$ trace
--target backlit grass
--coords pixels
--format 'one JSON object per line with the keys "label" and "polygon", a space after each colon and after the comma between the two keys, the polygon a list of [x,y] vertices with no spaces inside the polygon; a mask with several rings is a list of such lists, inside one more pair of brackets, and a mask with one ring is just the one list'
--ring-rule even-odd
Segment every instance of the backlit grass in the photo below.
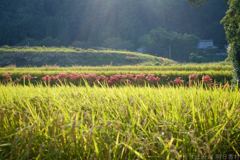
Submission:
{"label": "backlit grass", "polygon": [[208,90],[201,88],[192,87],[188,88],[181,87],[177,88],[169,87],[165,88],[139,87],[125,86],[127,87],[81,87],[69,86],[53,87],[33,86],[6,86],[0,85],[0,158],[3,159],[159,159],[175,159],[189,155],[198,155],[202,157],[205,155],[212,155],[213,160],[217,154],[239,154],[240,134],[240,98],[238,90],[228,90],[220,89]]}

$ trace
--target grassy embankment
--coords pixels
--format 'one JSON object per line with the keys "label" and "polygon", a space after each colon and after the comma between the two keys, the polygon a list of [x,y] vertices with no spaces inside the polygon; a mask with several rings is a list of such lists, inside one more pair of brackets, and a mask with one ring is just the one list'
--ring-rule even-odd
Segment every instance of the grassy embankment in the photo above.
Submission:
{"label": "grassy embankment", "polygon": [[26,66],[35,66],[40,67],[44,65],[54,65],[54,64],[62,66],[70,66],[74,65],[83,66],[98,66],[111,65],[115,66],[126,65],[137,65],[158,64],[165,63],[163,64],[177,63],[173,61],[168,59],[140,53],[127,51],[105,50],[85,49],[69,47],[68,48],[60,47],[62,48],[50,47],[12,47],[7,46],[0,48],[0,56],[1,60],[0,65],[3,67],[9,65],[14,64],[19,67]]}

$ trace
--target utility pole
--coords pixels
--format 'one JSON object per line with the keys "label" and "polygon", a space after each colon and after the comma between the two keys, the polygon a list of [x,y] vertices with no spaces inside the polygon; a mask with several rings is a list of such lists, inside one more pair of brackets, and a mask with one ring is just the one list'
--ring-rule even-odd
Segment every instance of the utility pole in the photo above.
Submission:
{"label": "utility pole", "polygon": [[134,49],[135,43],[134,39],[135,35],[135,30],[134,25],[132,29],[133,35],[132,39],[133,43],[133,51]]}
{"label": "utility pole", "polygon": [[171,46],[169,46],[169,59],[171,59]]}

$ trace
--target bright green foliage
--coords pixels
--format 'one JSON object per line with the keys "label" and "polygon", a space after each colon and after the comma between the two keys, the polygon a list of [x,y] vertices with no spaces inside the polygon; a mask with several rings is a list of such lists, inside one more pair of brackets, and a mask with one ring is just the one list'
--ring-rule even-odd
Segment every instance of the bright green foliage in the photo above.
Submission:
{"label": "bright green foliage", "polygon": [[210,0],[188,0],[191,4],[197,7]]}
{"label": "bright green foliage", "polygon": [[[234,68],[233,73],[234,71],[234,75],[233,78],[235,85],[240,79],[240,1],[238,0],[224,0],[227,1],[229,5],[229,9],[226,13],[226,16],[222,19],[221,23],[225,24],[224,25],[224,29],[226,30],[226,36],[228,43],[229,47],[228,50],[230,59]],[[192,4],[196,4],[196,6],[198,6],[209,0],[190,0],[188,1]]]}
{"label": "bright green foliage", "polygon": [[240,79],[240,0],[228,0],[229,8],[230,9],[226,12],[226,16],[222,19],[221,23],[223,23],[226,31],[226,37],[228,41],[229,47],[229,56],[232,62],[232,64],[234,68],[233,73],[234,71],[234,82],[237,83]]}
{"label": "bright green foliage", "polygon": [[191,53],[189,57],[189,62],[201,63],[206,62],[206,58],[202,56],[199,56],[195,53]]}
{"label": "bright green foliage", "polygon": [[0,138],[0,159],[115,159],[155,159],[162,160],[175,159],[189,155],[199,155],[201,158],[205,155],[213,155],[212,159],[217,159],[215,154],[231,154],[235,155],[239,151],[240,119],[239,113],[240,97],[238,90],[226,90],[222,89],[206,90],[199,88],[192,87],[187,89],[182,87],[176,88],[125,87],[115,88],[82,87],[66,86],[57,87],[29,86],[6,86],[0,85],[0,92]]}
{"label": "bright green foliage", "polygon": [[180,59],[184,57],[188,57],[190,52],[192,51],[196,48],[200,38],[194,35],[186,34],[180,34],[176,32],[171,31],[167,31],[165,28],[159,27],[156,29],[154,29],[149,32],[150,33],[143,36],[139,39],[139,43],[143,46],[147,47],[147,53],[155,53],[155,55],[160,56],[168,57],[168,47],[171,46],[172,48],[172,56],[176,59]]}

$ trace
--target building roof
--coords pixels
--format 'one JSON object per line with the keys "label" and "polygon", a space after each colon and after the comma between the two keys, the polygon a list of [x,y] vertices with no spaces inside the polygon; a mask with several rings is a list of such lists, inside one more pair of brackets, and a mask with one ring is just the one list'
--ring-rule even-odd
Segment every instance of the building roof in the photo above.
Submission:
{"label": "building roof", "polygon": [[214,48],[219,48],[215,46],[214,47],[213,40],[211,39],[209,40],[200,40],[198,46],[199,49],[205,49],[209,47]]}

